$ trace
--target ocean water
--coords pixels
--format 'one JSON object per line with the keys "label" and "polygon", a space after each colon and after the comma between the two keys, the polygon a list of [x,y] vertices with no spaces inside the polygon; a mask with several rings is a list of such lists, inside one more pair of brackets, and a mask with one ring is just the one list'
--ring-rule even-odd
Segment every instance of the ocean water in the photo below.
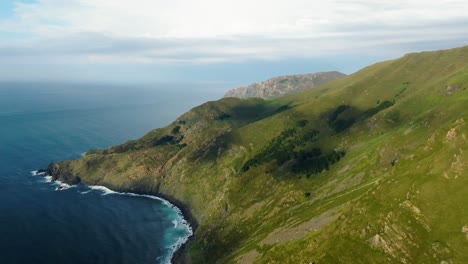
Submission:
{"label": "ocean water", "polygon": [[15,83],[0,83],[0,264],[35,263],[167,263],[177,243],[191,232],[184,223],[177,210],[164,201],[151,197],[118,194],[104,188],[79,185],[61,190],[45,177],[31,172],[39,168],[44,168],[52,161],[77,158],[91,148],[103,148],[137,138],[152,129],[164,126],[189,109],[206,101],[220,98],[225,89],[216,85],[177,84],[163,84],[141,87],[77,84]]}

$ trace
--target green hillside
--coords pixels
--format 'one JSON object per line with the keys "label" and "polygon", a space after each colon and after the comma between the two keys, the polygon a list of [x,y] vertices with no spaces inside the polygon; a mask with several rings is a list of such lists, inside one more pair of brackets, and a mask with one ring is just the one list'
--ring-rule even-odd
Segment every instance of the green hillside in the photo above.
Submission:
{"label": "green hillside", "polygon": [[226,98],[194,108],[166,127],[152,131],[140,139],[104,150],[92,150],[80,159],[50,164],[48,172],[63,181],[104,185],[117,190],[159,194],[179,201],[188,207],[198,225],[194,238],[185,250],[185,257],[177,261],[192,263],[468,263],[468,46],[449,50],[409,54],[399,59],[375,64],[356,73],[304,92],[271,100]]}

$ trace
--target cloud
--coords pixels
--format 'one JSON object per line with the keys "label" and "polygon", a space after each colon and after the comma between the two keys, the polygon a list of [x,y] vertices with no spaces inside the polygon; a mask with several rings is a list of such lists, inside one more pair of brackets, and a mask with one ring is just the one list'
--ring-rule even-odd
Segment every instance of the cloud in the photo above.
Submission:
{"label": "cloud", "polygon": [[170,1],[158,0],[37,0],[33,2],[15,2],[15,16],[0,21],[0,31],[28,34],[29,38],[13,39],[0,43],[0,57],[4,60],[17,63],[43,59],[53,63],[176,63],[206,63],[260,59],[265,60],[304,57],[316,57],[334,53],[396,49],[426,49],[437,43],[460,45],[468,40],[468,19],[465,12],[468,8],[468,2],[457,0],[424,1],[416,0],[405,1],[335,0],[330,1],[292,0],[287,1],[245,0],[206,0],[192,1],[174,0]]}

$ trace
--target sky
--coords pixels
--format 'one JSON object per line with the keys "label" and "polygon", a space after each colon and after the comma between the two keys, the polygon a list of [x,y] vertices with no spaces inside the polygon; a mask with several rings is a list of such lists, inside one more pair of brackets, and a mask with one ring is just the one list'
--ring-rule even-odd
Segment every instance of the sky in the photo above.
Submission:
{"label": "sky", "polygon": [[333,0],[329,1],[301,0],[200,0],[196,1],[176,0],[0,0],[0,81],[75,81],[129,83],[173,82],[220,82],[246,84],[279,75],[335,70],[349,74],[378,61],[396,58],[410,52],[450,48],[468,45],[468,0],[398,0],[386,1],[364,0]]}

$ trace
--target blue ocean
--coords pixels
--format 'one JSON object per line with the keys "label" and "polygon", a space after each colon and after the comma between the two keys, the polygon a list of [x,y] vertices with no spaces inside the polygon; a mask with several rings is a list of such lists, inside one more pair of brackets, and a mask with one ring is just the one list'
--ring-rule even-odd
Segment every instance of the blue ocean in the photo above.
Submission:
{"label": "blue ocean", "polygon": [[46,168],[51,161],[79,158],[83,153],[92,148],[104,148],[140,137],[150,130],[167,125],[181,114],[204,102],[220,98],[225,88],[215,84],[164,84],[137,86],[90,84],[0,83],[0,264],[75,263],[168,263],[174,250],[190,233],[190,229],[184,222],[178,210],[165,201],[155,197],[118,194],[101,187],[89,187],[81,185],[62,188],[45,177],[34,172],[39,168]]}

